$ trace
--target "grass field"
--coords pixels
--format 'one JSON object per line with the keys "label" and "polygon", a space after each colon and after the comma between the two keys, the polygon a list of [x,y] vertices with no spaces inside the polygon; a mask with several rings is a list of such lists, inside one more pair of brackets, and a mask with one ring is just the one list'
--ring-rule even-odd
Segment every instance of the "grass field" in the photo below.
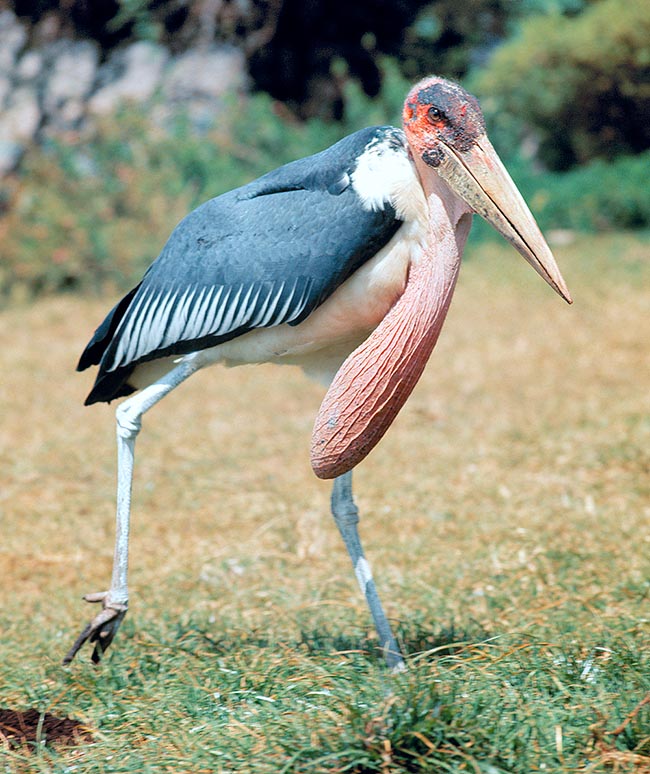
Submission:
{"label": "grass field", "polygon": [[328,509],[329,485],[312,477],[307,446],[321,391],[292,369],[250,368],[201,372],[146,417],[136,454],[130,612],[103,665],[94,668],[86,651],[67,669],[60,660],[93,610],[79,599],[84,593],[104,589],[110,577],[114,510],[114,424],[111,406],[81,406],[93,375],[73,373],[77,356],[113,299],[54,298],[0,314],[1,357],[0,482],[0,707],[74,717],[88,726],[93,740],[56,748],[45,741],[17,748],[0,738],[0,772],[482,772],[650,772],[650,242],[647,236],[614,235],[582,239],[556,252],[576,302],[570,309],[509,248],[494,244],[474,253],[465,266],[445,330],[421,383],[386,438],[354,475],[363,536],[381,594],[409,659],[409,673],[391,677],[375,651],[374,633]]}

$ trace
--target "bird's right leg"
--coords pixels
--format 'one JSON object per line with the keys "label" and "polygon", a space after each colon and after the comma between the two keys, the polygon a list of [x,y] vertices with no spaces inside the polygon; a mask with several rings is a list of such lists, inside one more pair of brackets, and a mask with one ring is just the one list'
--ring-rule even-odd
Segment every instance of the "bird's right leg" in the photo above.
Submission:
{"label": "bird's right leg", "polygon": [[392,631],[379,597],[369,564],[364,554],[358,531],[359,513],[352,495],[352,470],[337,477],[334,481],[331,499],[331,510],[352,561],[357,581],[369,607],[379,638],[380,646],[388,666],[394,672],[404,671],[406,667],[403,657]]}
{"label": "bird's right leg", "polygon": [[102,610],[83,630],[63,660],[64,664],[70,663],[87,640],[95,644],[91,658],[94,663],[99,663],[104,652],[110,645],[127,611],[128,603],[128,549],[135,442],[141,427],[141,416],[199,368],[193,361],[183,361],[159,380],[117,406],[116,412],[117,436],[117,488],[116,537],[111,584],[107,592],[92,593],[84,596],[85,601],[102,604]]}

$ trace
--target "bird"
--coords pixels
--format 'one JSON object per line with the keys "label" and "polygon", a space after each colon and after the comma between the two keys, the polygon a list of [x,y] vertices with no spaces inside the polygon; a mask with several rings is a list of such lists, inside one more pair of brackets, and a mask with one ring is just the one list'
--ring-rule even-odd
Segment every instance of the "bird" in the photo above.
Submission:
{"label": "bird", "polygon": [[110,310],[81,355],[77,369],[99,366],[85,405],[125,398],[116,408],[117,446],[117,511],[113,568],[109,590],[85,595],[84,600],[102,605],[99,612],[83,629],[63,660],[68,665],[86,642],[94,646],[90,659],[97,664],[113,641],[128,608],[128,545],[135,443],[145,413],[196,372],[217,362],[229,366],[262,362],[297,365],[326,390],[312,433],[311,464],[316,477],[332,480],[331,511],[353,565],[354,573],[372,617],[386,665],[395,672],[407,666],[383,607],[358,533],[359,513],[353,497],[352,472],[382,438],[419,379],[437,341],[453,295],[465,244],[475,212],[493,226],[564,300],[573,303],[558,266],[527,205],[487,137],[485,120],[477,99],[456,82],[431,75],[416,83],[405,97],[401,128],[375,125],[355,132],[320,152],[289,163],[200,205],[179,223],[139,283]]}

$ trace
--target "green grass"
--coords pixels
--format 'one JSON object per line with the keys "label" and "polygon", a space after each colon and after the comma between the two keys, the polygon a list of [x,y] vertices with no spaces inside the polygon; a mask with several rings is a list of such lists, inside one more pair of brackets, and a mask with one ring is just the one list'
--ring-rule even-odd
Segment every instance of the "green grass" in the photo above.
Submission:
{"label": "green grass", "polygon": [[91,744],[13,748],[0,742],[0,773],[21,772],[280,772],[562,774],[650,771],[650,532],[650,358],[650,268],[647,237],[618,234],[578,240],[556,252],[576,302],[571,309],[556,298],[510,248],[490,244],[477,249],[464,268],[444,333],[418,388],[382,443],[355,474],[362,534],[385,603],[408,658],[408,674],[389,675],[376,651],[376,638],[327,508],[328,486],[315,480],[307,464],[308,438],[322,392],[288,368],[213,369],[199,374],[147,416],[137,449],[131,567],[131,610],[102,666],[92,667],[87,650],[67,669],[59,661],[91,612],[79,596],[104,587],[110,575],[114,500],[113,408],[81,406],[92,376],[73,374],[76,355],[113,299],[53,297],[0,314],[3,418],[0,422],[0,583],[0,707],[46,712],[83,721],[94,735]]}
{"label": "green grass", "polygon": [[[145,634],[136,634],[132,621],[124,628],[119,657],[109,658],[101,669],[78,663],[66,674],[55,662],[35,664],[21,675],[29,681],[29,689],[20,691],[22,702],[53,712],[93,718],[94,743],[74,754],[55,754],[45,747],[31,753],[6,751],[5,771],[19,770],[28,757],[32,771],[232,771],[369,772],[456,771],[507,772],[543,771],[606,771],[608,759],[620,771],[633,771],[635,762],[648,762],[650,717],[647,706],[625,723],[627,717],[650,688],[647,652],[640,651],[638,634],[632,621],[628,633],[580,637],[562,636],[552,643],[527,635],[505,635],[449,648],[434,649],[416,656],[407,675],[390,676],[371,657],[354,652],[365,639],[352,635],[337,643],[334,637],[316,648],[308,641],[271,641],[264,635],[215,636],[215,627],[206,620],[178,621],[149,622]],[[21,670],[17,660],[4,667]],[[349,651],[338,656],[336,645]]]}

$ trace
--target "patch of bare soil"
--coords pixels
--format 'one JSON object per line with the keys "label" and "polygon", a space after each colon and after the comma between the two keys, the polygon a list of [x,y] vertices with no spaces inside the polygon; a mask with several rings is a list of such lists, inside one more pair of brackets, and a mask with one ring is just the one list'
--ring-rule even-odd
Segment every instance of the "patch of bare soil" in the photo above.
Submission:
{"label": "patch of bare soil", "polygon": [[14,710],[6,708],[0,708],[0,740],[13,746],[42,742],[49,745],[77,745],[91,741],[92,736],[87,728],[79,721],[65,717],[61,718],[49,713],[41,713],[35,709],[29,709],[25,711]]}

